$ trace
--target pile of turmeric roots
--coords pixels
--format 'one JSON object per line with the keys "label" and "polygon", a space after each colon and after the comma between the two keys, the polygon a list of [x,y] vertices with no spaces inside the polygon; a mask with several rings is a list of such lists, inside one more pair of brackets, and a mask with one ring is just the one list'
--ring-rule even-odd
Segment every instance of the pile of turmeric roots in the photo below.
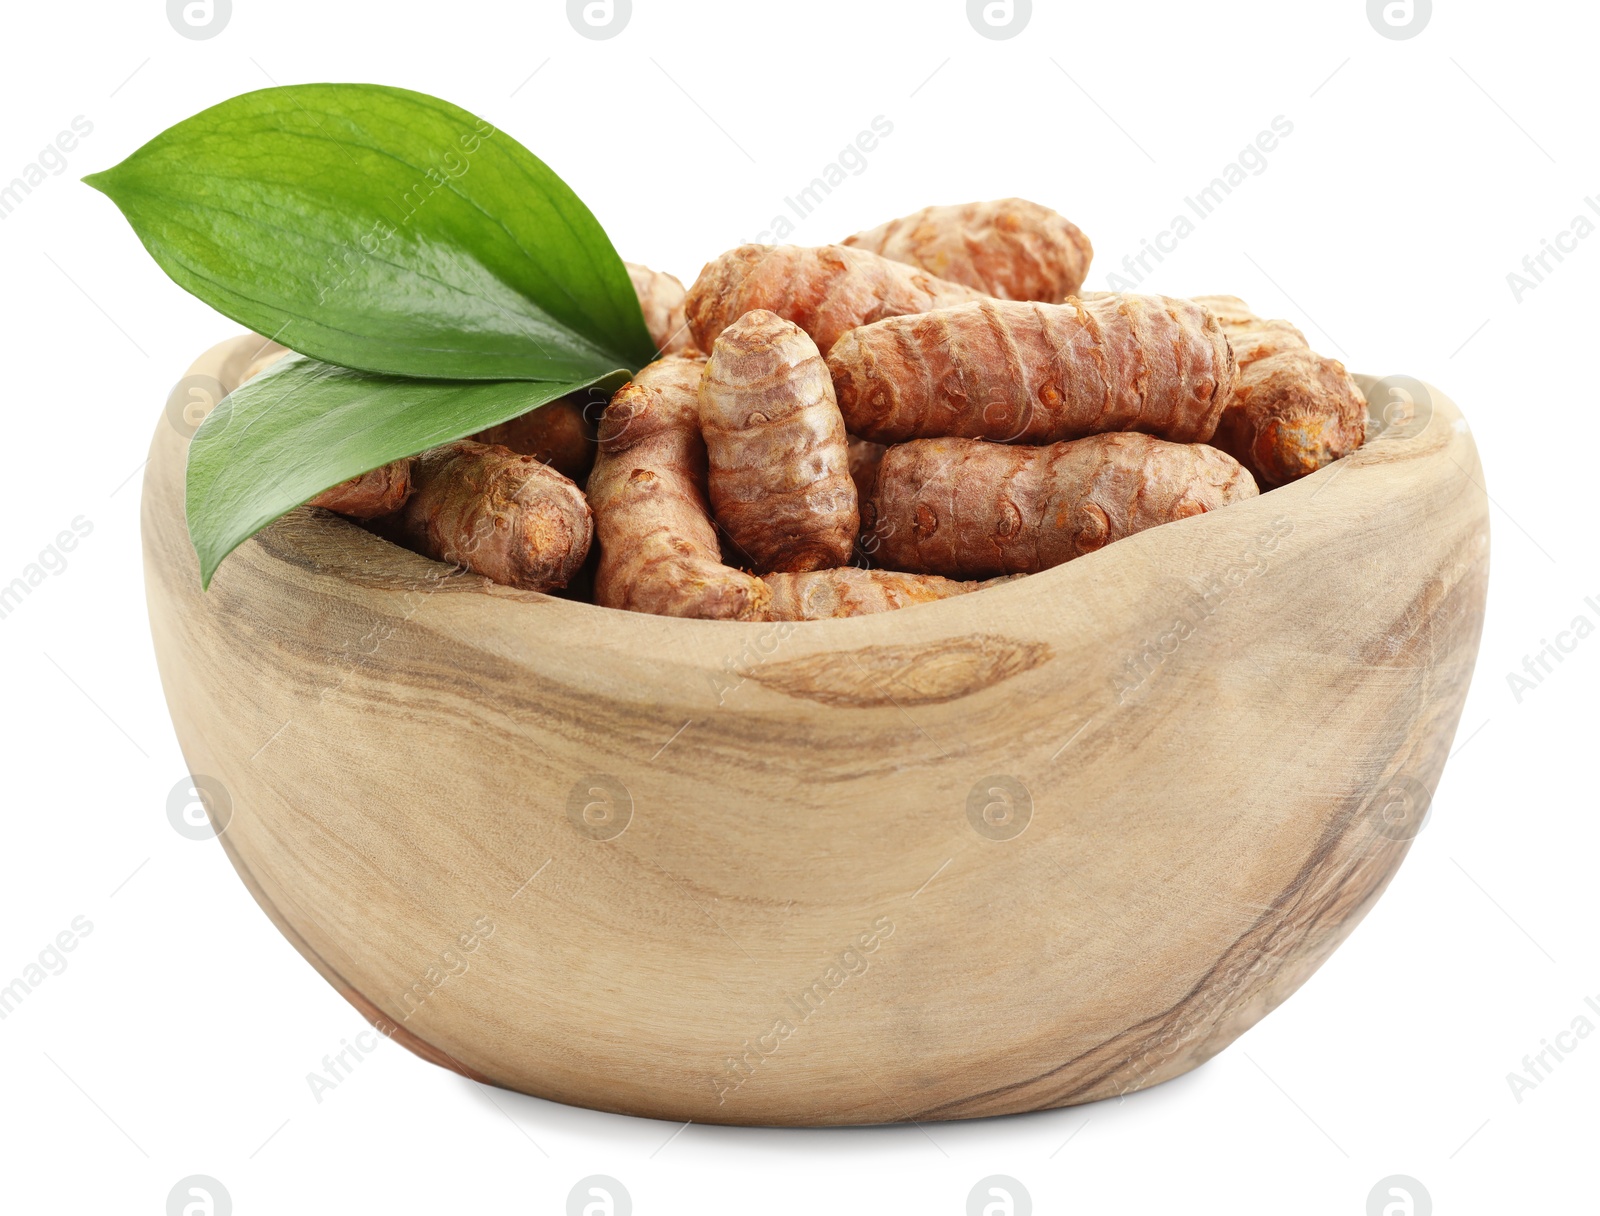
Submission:
{"label": "pile of turmeric roots", "polygon": [[860,615],[948,597],[1063,563],[1144,529],[1225,506],[1306,475],[1362,445],[1366,402],[1341,363],[1316,355],[1292,324],[1255,318],[1241,300],[1080,292],[1093,250],[1082,231],[1052,210],[1019,199],[924,210],[825,248],[741,246],[710,262],[687,293],[675,277],[628,266],[659,357],[604,404],[561,399],[486,432],[374,470],[321,494],[312,504],[370,522],[384,536],[507,585],[544,591],[568,587],[604,606],[680,617],[789,621]]}

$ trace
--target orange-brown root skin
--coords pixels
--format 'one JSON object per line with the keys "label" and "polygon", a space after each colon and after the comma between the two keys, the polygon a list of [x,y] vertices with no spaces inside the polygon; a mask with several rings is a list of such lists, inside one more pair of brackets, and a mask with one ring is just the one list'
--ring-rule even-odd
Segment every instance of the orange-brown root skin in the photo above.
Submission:
{"label": "orange-brown root skin", "polygon": [[584,562],[592,539],[592,518],[582,491],[567,478],[531,456],[468,440],[459,440],[425,452],[418,460],[415,492],[407,503],[401,527],[406,538],[423,555],[466,567],[500,584],[540,591],[564,587]]}
{"label": "orange-brown root skin", "polygon": [[415,458],[404,458],[376,468],[328,489],[309,501],[309,505],[324,508],[355,519],[369,520],[393,513],[405,505],[412,493],[414,482]]}
{"label": "orange-brown root skin", "polygon": [[1206,310],[1187,301],[1148,296],[1103,294],[1060,304],[984,300],[914,316],[891,318],[848,332],[835,344],[827,360],[843,415],[851,434],[884,443],[945,436],[1047,444],[1110,431],[1140,431],[1178,442],[1209,441],[1233,391],[1235,361],[1219,323]]}
{"label": "orange-brown root skin", "polygon": [[601,421],[599,454],[587,485],[601,553],[595,577],[595,602],[607,607],[678,617],[737,620],[768,620],[771,592],[760,579],[723,564],[706,497],[707,455],[698,429],[698,390],[705,362],[701,357],[672,356],[653,362],[614,396]]}
{"label": "orange-brown root skin", "polygon": [[660,355],[685,353],[693,347],[693,338],[689,330],[685,313],[686,288],[675,276],[632,262],[625,263],[643,313],[647,329]]}
{"label": "orange-brown root skin", "polygon": [[859,526],[856,487],[850,476],[847,438],[827,369],[815,344],[799,327],[767,310],[749,313],[724,330],[716,340],[699,389],[699,423],[709,457],[709,496],[714,516],[735,552],[761,572],[804,572],[847,563]]}
{"label": "orange-brown root skin", "polygon": [[1202,296],[1195,300],[1215,315],[1232,343],[1238,364],[1233,397],[1220,422],[1213,442],[1248,467],[1262,485],[1269,488],[1292,482],[1358,449],[1365,440],[1366,404],[1360,390],[1341,363],[1314,353],[1299,330],[1286,321],[1255,318],[1243,301],[1231,296]]}
{"label": "orange-brown root skin", "polygon": [[1053,210],[1025,200],[1014,198],[950,206],[933,206],[845,239],[844,245],[874,252],[1001,299],[1059,302],[1079,292],[1094,253],[1090,241],[1079,228]]}
{"label": "orange-brown root skin", "polygon": [[870,252],[841,246],[811,247],[749,245],[734,248],[708,264],[690,289],[686,303],[688,321],[699,349],[709,351],[720,333],[748,311],[769,310],[804,329],[825,355],[845,331],[887,317],[922,312],[979,298],[982,293]]}
{"label": "orange-brown root skin", "polygon": [[920,440],[889,448],[880,467],[874,498],[866,513],[865,535],[877,541],[877,560],[886,566],[959,578],[981,578],[1048,569],[1145,529],[1256,496],[1257,489],[1248,472],[1228,455],[1203,444],[1178,444],[1135,433],[1101,435],[1042,447],[1015,447],[965,439]]}
{"label": "orange-brown root skin", "polygon": [[[307,505],[337,512],[355,520],[371,520],[397,512],[411,495],[411,478],[416,467],[416,459],[408,457],[366,471],[323,491]],[[291,354],[290,349],[275,342],[262,342],[262,349],[237,382],[247,384],[280,360]]]}
{"label": "orange-brown root skin", "polygon": [[[415,458],[403,458],[356,476],[327,489],[310,500],[308,505],[330,510],[353,519],[372,520],[392,513],[404,506],[412,491]],[[240,379],[240,385],[253,380],[291,353],[288,348],[264,340],[262,350],[246,368]]]}
{"label": "orange-brown root skin", "polygon": [[473,435],[475,442],[503,446],[520,455],[531,455],[574,481],[581,482],[593,465],[595,454],[596,428],[585,415],[585,403],[580,397],[567,397],[552,401],[525,414]]}
{"label": "orange-brown root skin", "polygon": [[801,573],[782,573],[766,575],[764,580],[772,590],[771,618],[778,621],[802,621],[830,619],[874,614],[968,593],[1008,579],[998,579],[987,582],[958,581],[928,574],[913,574],[890,570],[845,567]]}

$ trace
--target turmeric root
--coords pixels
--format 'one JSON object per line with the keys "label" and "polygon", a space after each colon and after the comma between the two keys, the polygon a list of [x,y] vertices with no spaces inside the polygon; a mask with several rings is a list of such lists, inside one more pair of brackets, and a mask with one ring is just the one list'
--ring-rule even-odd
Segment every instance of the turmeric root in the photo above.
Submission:
{"label": "turmeric root", "polygon": [[693,346],[684,311],[685,287],[675,276],[631,262],[624,262],[640,303],[647,329],[659,355],[685,352]]}
{"label": "turmeric root", "polygon": [[584,399],[572,396],[558,399],[510,420],[473,435],[472,439],[480,443],[503,446],[520,455],[531,455],[574,481],[579,481],[586,476],[594,461],[596,429],[586,416]]}
{"label": "turmeric root", "polygon": [[842,567],[801,573],[774,573],[763,579],[772,590],[771,619],[778,621],[799,621],[829,619],[873,614],[959,595],[1011,580],[1002,578],[981,582],[958,581],[934,575],[905,573],[891,570]]}
{"label": "turmeric root", "polygon": [[324,508],[355,519],[364,520],[374,519],[400,510],[411,496],[416,458],[404,458],[379,467],[345,481],[324,491],[309,501],[309,505]]}
{"label": "turmeric root", "polygon": [[585,560],[592,538],[591,512],[580,489],[567,478],[531,456],[468,440],[460,440],[426,451],[418,460],[415,491],[406,505],[400,528],[411,545],[428,557],[461,565],[498,583],[539,591],[564,587]]}
{"label": "turmeric root", "polygon": [[687,294],[687,317],[697,345],[707,352],[723,330],[749,311],[767,309],[800,326],[825,354],[845,331],[883,318],[922,312],[979,298],[982,293],[866,251],[839,246],[810,247],[750,245],[728,251],[707,265]]}
{"label": "turmeric root", "polygon": [[878,541],[877,557],[887,566],[963,579],[1045,570],[1140,531],[1258,495],[1251,476],[1231,457],[1204,444],[1177,444],[1136,433],[1102,435],[1040,447],[1007,446],[968,439],[923,439],[889,448],[880,467],[874,498],[866,511],[866,531]]}
{"label": "turmeric root", "polygon": [[933,206],[845,239],[844,245],[874,252],[1001,299],[1060,302],[1080,291],[1094,251],[1089,240],[1079,228],[1053,210],[1025,200],[1014,198],[952,206]]}
{"label": "turmeric root", "polygon": [[1046,444],[1109,431],[1140,431],[1178,442],[1209,441],[1234,389],[1234,358],[1220,324],[1207,310],[1191,302],[1151,296],[1107,294],[1093,299],[1050,304],[985,300],[915,316],[890,318],[846,333],[827,356],[839,403],[850,433],[885,444],[938,435]]}
{"label": "turmeric root", "polygon": [[709,461],[709,496],[714,515],[735,550],[760,571],[802,572],[842,565],[848,560],[859,525],[856,489],[850,477],[846,436],[828,372],[814,342],[795,324],[760,309],[742,316],[716,339],[699,389],[699,419]]}
{"label": "turmeric root", "polygon": [[[369,520],[391,514],[404,506],[412,491],[415,459],[408,456],[356,476],[327,489],[310,500],[308,505],[327,509],[354,519]],[[264,341],[262,349],[247,367],[240,379],[240,385],[250,382],[293,352],[273,342]]]}
{"label": "turmeric root", "polygon": [[595,602],[607,607],[681,617],[740,620],[766,620],[772,593],[760,579],[723,564],[706,497],[707,456],[698,426],[698,391],[705,363],[704,357],[669,356],[647,366],[614,396],[601,421],[598,456],[587,485],[601,553],[595,576]]}
{"label": "turmeric root", "polygon": [[1213,313],[1229,337],[1238,363],[1233,399],[1222,415],[1213,443],[1248,467],[1261,484],[1270,488],[1298,479],[1359,448],[1365,440],[1366,406],[1364,397],[1341,363],[1314,353],[1301,332],[1288,321],[1255,318],[1243,301],[1233,296],[1201,296],[1194,301]]}

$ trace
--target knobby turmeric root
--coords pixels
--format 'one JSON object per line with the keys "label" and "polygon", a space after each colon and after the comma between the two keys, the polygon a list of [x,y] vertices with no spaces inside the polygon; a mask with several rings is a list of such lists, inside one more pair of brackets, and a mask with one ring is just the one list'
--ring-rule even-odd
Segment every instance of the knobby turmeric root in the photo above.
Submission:
{"label": "knobby turmeric root", "polygon": [[923,439],[889,448],[880,467],[874,497],[865,513],[866,532],[877,541],[877,559],[887,566],[963,579],[1046,570],[1140,531],[1258,495],[1251,475],[1230,456],[1204,444],[1177,444],[1136,433],[1102,435],[1040,447],[1007,446],[968,439]]}
{"label": "knobby turmeric root", "polygon": [[1001,299],[1060,302],[1080,291],[1094,251],[1089,240],[1079,228],[1053,210],[1023,199],[1011,199],[927,208],[845,239],[844,245],[874,252]]}
{"label": "knobby turmeric root", "polygon": [[1249,468],[1263,486],[1274,487],[1303,477],[1359,448],[1365,440],[1366,402],[1341,362],[1315,354],[1300,331],[1286,320],[1263,320],[1253,315],[1243,301],[1233,296],[1201,296],[1194,301],[1212,311],[1230,339],[1238,366],[1232,401],[1223,414],[1213,442]]}
{"label": "knobby turmeric root", "polygon": [[598,456],[587,486],[601,554],[595,577],[595,602],[607,607],[672,616],[738,620],[766,620],[772,593],[760,579],[723,564],[706,497],[707,456],[698,425],[698,391],[705,363],[704,357],[669,356],[647,366],[614,396],[601,421]]}
{"label": "knobby turmeric root", "polygon": [[477,433],[471,437],[482,444],[503,446],[520,455],[530,455],[575,481],[582,481],[594,463],[596,429],[585,413],[586,401],[577,395],[552,401],[525,414]]}
{"label": "knobby turmeric root", "polygon": [[887,317],[923,312],[979,298],[981,293],[870,252],[836,245],[814,248],[750,244],[728,251],[707,265],[687,294],[687,317],[698,348],[708,351],[723,330],[749,311],[767,309],[796,324],[810,336],[824,355],[847,330]]}
{"label": "knobby turmeric root", "polygon": [[[354,477],[312,499],[434,559],[460,564],[504,585],[552,591],[579,577],[579,595],[603,606],[687,618],[793,622],[868,615],[957,596],[1056,566],[1138,532],[1247,499],[1337,459],[1364,442],[1366,402],[1340,363],[1317,356],[1292,324],[1258,319],[1235,297],[1170,298],[1080,291],[1093,249],[1078,228],[1050,209],[1014,199],[927,209],[823,248],[740,246],[711,262],[687,293],[675,278],[627,263],[651,337],[665,353],[614,395],[596,429],[581,397],[565,398],[472,436]],[[245,378],[262,373],[287,352],[264,341]],[[573,481],[588,469],[587,498]],[[599,561],[584,564],[594,539]]]}
{"label": "knobby turmeric root", "polygon": [[540,591],[564,587],[585,561],[592,538],[592,518],[583,493],[574,483],[534,457],[468,440],[459,440],[424,452],[418,459],[414,488],[401,521],[402,534],[418,552],[438,560],[459,564],[500,584]]}
{"label": "knobby turmeric root", "polygon": [[849,558],[859,525],[856,487],[850,476],[847,440],[829,374],[814,342],[797,326],[769,311],[757,310],[742,316],[716,338],[699,389],[699,422],[709,459],[709,497],[715,518],[737,554],[759,571],[802,572],[843,565]]}
{"label": "knobby turmeric root", "polygon": [[959,581],[928,574],[915,574],[889,570],[843,567],[802,573],[774,573],[763,578],[772,591],[771,618],[776,621],[806,621],[868,615],[955,596],[1011,580],[1002,577],[984,582]]}
{"label": "knobby turmeric root", "polygon": [[366,472],[324,491],[309,501],[309,505],[324,508],[355,519],[368,520],[391,514],[404,506],[412,493],[416,458],[403,458]]}
{"label": "knobby turmeric root", "polygon": [[[309,500],[308,505],[327,509],[354,519],[369,520],[391,514],[404,506],[412,491],[416,457],[406,457],[356,476],[326,490]],[[291,354],[291,350],[264,339],[261,350],[243,372],[239,384],[248,383]]]}
{"label": "knobby turmeric root", "polygon": [[674,276],[633,262],[624,262],[640,303],[647,329],[659,355],[681,353],[693,348],[693,340],[687,325],[684,307],[686,293],[683,284]]}
{"label": "knobby turmeric root", "polygon": [[1188,301],[1149,296],[1107,294],[1060,304],[984,300],[914,316],[889,318],[844,334],[827,356],[839,403],[851,434],[891,444],[914,438],[949,436],[1048,444],[1103,432],[1140,431],[1178,442],[1209,441],[1233,392],[1235,361],[1219,322],[1205,308]]}

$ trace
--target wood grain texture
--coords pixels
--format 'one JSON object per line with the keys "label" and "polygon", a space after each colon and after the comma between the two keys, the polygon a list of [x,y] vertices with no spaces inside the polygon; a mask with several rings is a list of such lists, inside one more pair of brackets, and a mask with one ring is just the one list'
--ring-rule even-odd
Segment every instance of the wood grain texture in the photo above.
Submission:
{"label": "wood grain texture", "polygon": [[[1437,785],[1476,655],[1488,569],[1488,507],[1472,438],[1453,405],[1435,392],[1425,425],[1383,435],[1349,459],[1263,497],[1137,535],[1067,565],[979,593],[869,618],[753,625],[649,617],[496,586],[399,549],[328,512],[300,508],[234,553],[202,594],[181,513],[185,439],[163,421],[146,472],[143,525],[151,627],[173,721],[192,771],[220,779],[232,796],[226,851],[277,925],[341,992],[420,1054],[501,1086],[601,1109],[706,1123],[843,1124],[993,1115],[1088,1101],[1142,1088],[1196,1067],[1290,995],[1354,927],[1394,874],[1417,826],[1388,816]],[[260,340],[245,337],[209,351],[192,369],[232,385]]]}

